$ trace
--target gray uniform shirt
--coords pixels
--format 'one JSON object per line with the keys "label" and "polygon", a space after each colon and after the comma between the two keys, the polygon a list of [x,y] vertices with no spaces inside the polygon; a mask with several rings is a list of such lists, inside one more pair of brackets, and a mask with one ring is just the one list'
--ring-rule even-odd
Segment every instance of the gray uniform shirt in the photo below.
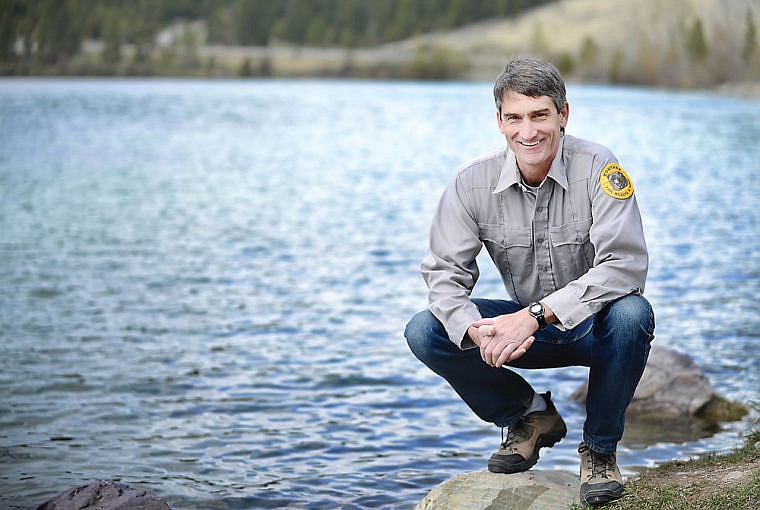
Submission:
{"label": "gray uniform shirt", "polygon": [[429,250],[422,263],[422,274],[429,288],[429,309],[443,324],[451,341],[463,349],[476,347],[465,335],[470,325],[481,317],[470,296],[479,276],[476,257],[484,245],[499,271],[510,298],[523,305],[540,300],[554,312],[563,328],[572,328],[613,300],[632,293],[643,294],[648,265],[648,257],[641,219],[632,184],[617,165],[617,160],[608,148],[564,134],[547,177],[536,191],[524,185],[513,153],[506,148],[480,157],[461,167],[443,193],[431,225]]}

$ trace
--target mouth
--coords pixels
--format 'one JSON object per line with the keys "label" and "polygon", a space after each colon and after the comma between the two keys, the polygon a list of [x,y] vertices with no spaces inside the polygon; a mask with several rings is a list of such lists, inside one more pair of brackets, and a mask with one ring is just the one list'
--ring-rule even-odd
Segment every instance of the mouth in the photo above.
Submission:
{"label": "mouth", "polygon": [[542,140],[538,139],[540,140],[530,141],[532,142],[524,141],[518,141],[517,143],[525,147],[530,148],[537,146]]}

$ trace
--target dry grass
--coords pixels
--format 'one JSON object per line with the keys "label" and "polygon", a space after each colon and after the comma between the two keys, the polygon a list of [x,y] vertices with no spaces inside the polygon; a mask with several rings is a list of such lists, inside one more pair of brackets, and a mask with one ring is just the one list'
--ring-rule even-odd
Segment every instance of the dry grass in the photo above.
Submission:
{"label": "dry grass", "polygon": [[623,498],[604,507],[610,510],[757,510],[760,506],[760,430],[749,434],[745,445],[731,453],[722,455],[708,455],[687,461],[674,461],[645,472],[638,478],[628,483]]}

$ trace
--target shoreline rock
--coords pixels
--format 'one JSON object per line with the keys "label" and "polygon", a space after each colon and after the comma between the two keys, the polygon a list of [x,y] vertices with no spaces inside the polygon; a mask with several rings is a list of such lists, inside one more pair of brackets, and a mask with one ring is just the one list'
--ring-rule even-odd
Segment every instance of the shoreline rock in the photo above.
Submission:
{"label": "shoreline rock", "polygon": [[171,510],[168,504],[161,498],[144,490],[134,488],[122,483],[109,480],[95,480],[85,485],[65,490],[50,500],[38,506],[35,510]]}
{"label": "shoreline rock", "polygon": [[[653,346],[646,367],[627,412],[628,417],[653,420],[688,418],[697,418],[713,423],[739,420],[748,413],[747,408],[739,403],[731,402],[718,395],[712,387],[707,377],[690,356],[665,347]],[[584,406],[588,385],[587,381],[570,396],[570,400]]]}
{"label": "shoreline rock", "polygon": [[497,474],[484,470],[456,475],[435,487],[416,505],[415,510],[565,510],[579,501],[579,475],[563,471],[531,470],[513,474]]}

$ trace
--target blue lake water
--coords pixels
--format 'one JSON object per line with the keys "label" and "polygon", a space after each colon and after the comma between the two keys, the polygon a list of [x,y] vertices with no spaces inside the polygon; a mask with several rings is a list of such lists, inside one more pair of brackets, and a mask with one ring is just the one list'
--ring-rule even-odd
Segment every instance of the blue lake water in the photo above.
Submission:
{"label": "blue lake water", "polygon": [[[159,494],[175,509],[322,508],[411,508],[432,486],[457,473],[484,468],[501,435],[474,417],[448,386],[412,357],[401,334],[407,318],[426,305],[426,289],[418,272],[432,212],[441,191],[459,163],[504,144],[496,128],[490,83],[410,83],[303,81],[0,80],[0,507],[25,508],[95,478],[117,479]],[[571,85],[569,132],[610,146],[634,181],[650,246],[651,266],[646,294],[657,312],[656,343],[690,353],[725,397],[747,402],[759,399],[760,265],[760,101],[732,99],[707,94]],[[619,461],[626,474],[664,460],[737,445],[747,420],[714,431],[677,434],[662,429],[628,437],[620,446]],[[585,368],[525,373],[538,390],[551,389],[570,428],[569,437],[543,454],[538,468],[576,471],[583,411],[566,399],[586,378]],[[477,296],[505,296],[497,275],[484,258]]]}

